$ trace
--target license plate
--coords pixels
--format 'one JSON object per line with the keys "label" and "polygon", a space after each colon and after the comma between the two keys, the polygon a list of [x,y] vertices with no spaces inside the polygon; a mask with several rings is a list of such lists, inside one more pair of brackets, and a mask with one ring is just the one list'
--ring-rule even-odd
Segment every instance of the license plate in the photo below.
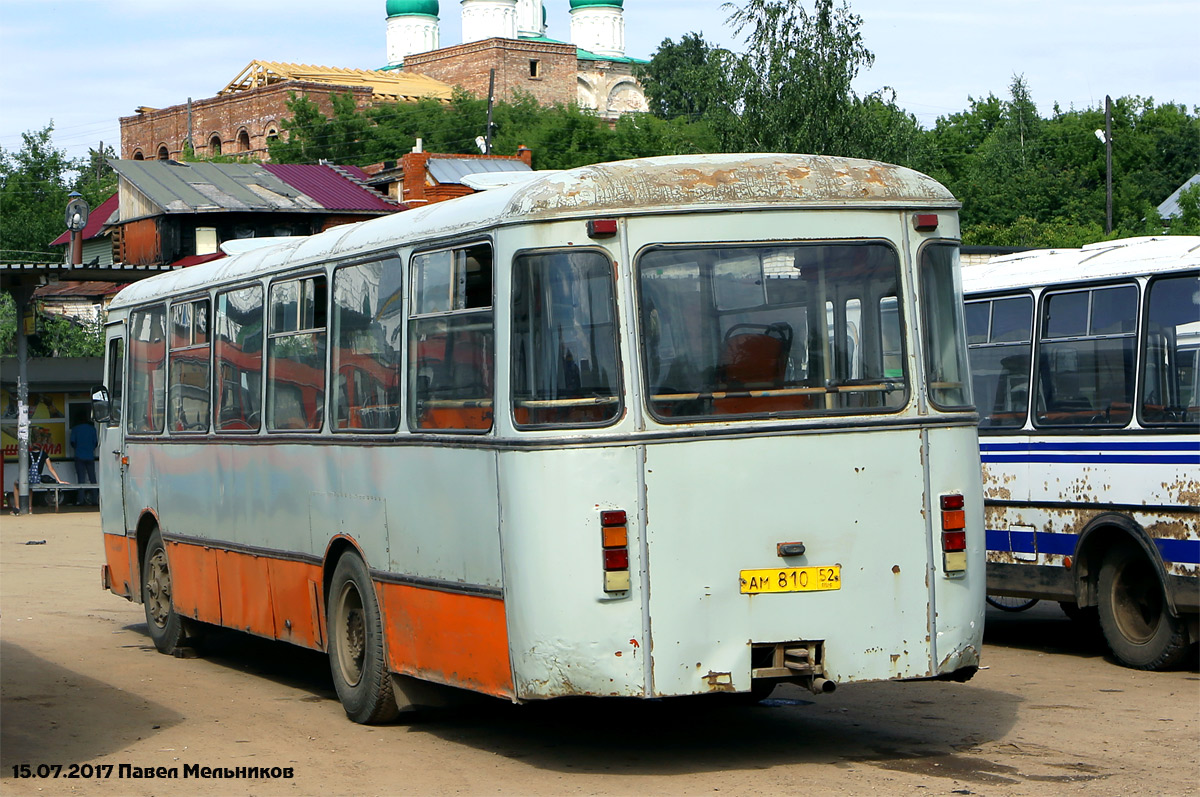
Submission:
{"label": "license plate", "polygon": [[749,594],[836,590],[840,589],[840,566],[806,567],[744,570],[740,571],[741,594]]}

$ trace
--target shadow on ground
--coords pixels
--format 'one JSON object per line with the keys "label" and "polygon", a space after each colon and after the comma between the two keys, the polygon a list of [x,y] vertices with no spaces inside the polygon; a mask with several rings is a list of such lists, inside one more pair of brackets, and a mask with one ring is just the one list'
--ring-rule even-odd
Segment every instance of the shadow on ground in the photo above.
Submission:
{"label": "shadow on ground", "polygon": [[49,662],[10,642],[0,642],[0,658],[3,662],[3,676],[0,682],[0,773],[8,777],[14,764],[81,763],[120,750],[137,740],[151,736],[182,721],[182,716],[164,707],[85,675]]}

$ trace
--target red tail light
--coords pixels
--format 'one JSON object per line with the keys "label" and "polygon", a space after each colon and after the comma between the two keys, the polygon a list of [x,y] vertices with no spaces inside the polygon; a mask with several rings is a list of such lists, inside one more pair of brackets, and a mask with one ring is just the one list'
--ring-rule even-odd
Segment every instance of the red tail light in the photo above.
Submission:
{"label": "red tail light", "polygon": [[966,531],[945,531],[942,536],[943,540],[943,552],[960,552],[966,550]]}
{"label": "red tail light", "polygon": [[960,574],[967,569],[967,548],[966,529],[965,498],[960,494],[947,494],[940,497],[943,562],[944,571],[949,574]]}
{"label": "red tail light", "polygon": [[627,592],[631,587],[631,582],[628,545],[627,516],[625,510],[604,510],[600,512],[602,543],[602,557],[604,576],[604,590],[608,593]]}

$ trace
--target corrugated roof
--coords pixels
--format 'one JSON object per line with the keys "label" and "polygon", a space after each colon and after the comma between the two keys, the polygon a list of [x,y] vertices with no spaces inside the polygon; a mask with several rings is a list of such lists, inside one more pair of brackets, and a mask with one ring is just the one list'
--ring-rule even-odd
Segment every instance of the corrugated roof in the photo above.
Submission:
{"label": "corrugated roof", "polygon": [[62,298],[73,297],[94,297],[115,294],[124,287],[122,283],[99,281],[62,281],[41,286],[35,290],[34,295],[39,298],[54,297]]}
{"label": "corrugated roof", "polygon": [[[115,194],[89,212],[88,222],[83,231],[83,240],[88,240],[97,236],[110,220],[114,220],[119,206],[119,195]],[[63,245],[69,242],[70,236],[69,230],[51,242],[50,246]]]}
{"label": "corrugated roof", "polygon": [[1200,173],[1189,179],[1158,206],[1157,210],[1160,217],[1164,219],[1169,219],[1178,217],[1181,213],[1181,208],[1179,204],[1179,200],[1183,191],[1195,185],[1200,184]]}
{"label": "corrugated roof", "polygon": [[427,167],[429,173],[439,184],[462,184],[462,178],[469,174],[480,173],[531,171],[530,167],[522,161],[491,158],[477,158],[464,157],[460,158],[430,158]]}
{"label": "corrugated roof", "polygon": [[259,164],[237,164],[197,162],[187,163],[159,160],[109,160],[118,173],[165,213],[190,213],[220,211],[275,211],[304,212],[325,210],[319,203],[281,180]]}
{"label": "corrugated roof", "polygon": [[322,83],[341,86],[364,86],[370,88],[376,99],[413,101],[423,98],[450,100],[454,87],[425,75],[393,70],[388,71],[339,68],[254,60],[218,94],[223,95],[290,81]]}
{"label": "corrugated roof", "polygon": [[394,212],[405,208],[401,205],[389,200],[365,184],[369,176],[362,169],[352,166],[338,166],[323,164],[264,164],[265,168],[277,177],[315,200],[327,210],[350,212]]}

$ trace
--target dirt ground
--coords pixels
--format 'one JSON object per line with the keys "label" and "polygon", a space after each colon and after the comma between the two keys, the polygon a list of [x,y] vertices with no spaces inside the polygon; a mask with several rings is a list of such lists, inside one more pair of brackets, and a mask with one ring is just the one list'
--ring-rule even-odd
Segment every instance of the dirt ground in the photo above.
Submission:
{"label": "dirt ground", "polygon": [[[102,551],[98,513],[82,510],[53,513],[0,518],[0,788],[4,794],[185,794],[324,795],[415,794],[770,794],[1183,795],[1200,793],[1200,684],[1194,659],[1181,671],[1148,674],[1116,666],[1096,638],[1067,621],[1056,605],[1041,605],[1019,616],[989,611],[983,670],[970,683],[889,683],[847,686],[820,698],[794,687],[781,688],[762,706],[742,706],[710,698],[676,701],[564,701],[518,707],[489,699],[467,708],[434,712],[392,727],[367,727],[350,724],[336,700],[324,656],[230,632],[218,634],[198,660],[157,655],[146,635],[143,609],[100,589]],[[182,779],[184,764],[211,767],[292,767],[292,780]],[[118,778],[119,766],[179,768],[179,780]],[[114,765],[108,778],[66,779],[72,765]],[[39,765],[63,765],[59,778],[36,778]],[[25,763],[33,777],[16,776]]]}

